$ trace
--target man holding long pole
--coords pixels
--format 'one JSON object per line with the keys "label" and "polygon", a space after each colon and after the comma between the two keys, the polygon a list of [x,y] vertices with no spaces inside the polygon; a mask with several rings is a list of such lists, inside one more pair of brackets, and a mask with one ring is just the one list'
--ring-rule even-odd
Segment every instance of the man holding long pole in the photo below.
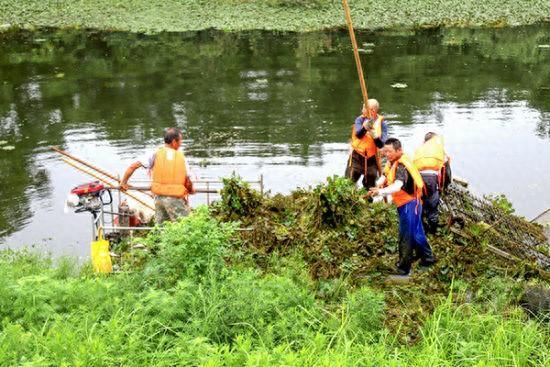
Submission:
{"label": "man holding long pole", "polygon": [[377,100],[373,99],[369,99],[366,106],[363,106],[362,113],[356,120],[352,128],[351,143],[351,150],[346,170],[345,175],[355,183],[363,176],[362,184],[365,189],[369,189],[375,186],[377,175],[379,173],[378,150],[384,146],[388,136],[387,125],[383,116],[378,114],[379,104]]}
{"label": "man holding long pole", "polygon": [[382,148],[387,138],[387,125],[384,120],[383,116],[378,116],[379,104],[375,99],[368,99],[367,87],[364,78],[350,12],[347,0],[342,0],[351,41],[363,99],[363,103],[362,114],[356,120],[352,129],[351,144],[351,150],[345,173],[346,177],[350,178],[353,182],[357,182],[362,175],[363,177],[363,185],[367,190],[375,185],[377,174],[382,174],[382,169],[378,148]]}

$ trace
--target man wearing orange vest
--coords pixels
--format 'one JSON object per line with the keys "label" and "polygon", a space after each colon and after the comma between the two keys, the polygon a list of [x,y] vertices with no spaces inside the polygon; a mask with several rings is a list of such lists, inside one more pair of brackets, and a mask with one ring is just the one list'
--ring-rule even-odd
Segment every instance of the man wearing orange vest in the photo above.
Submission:
{"label": "man wearing orange vest", "polygon": [[451,176],[450,165],[450,160],[445,151],[442,137],[432,132],[428,132],[425,136],[423,145],[416,150],[413,161],[416,168],[420,171],[424,183],[423,198],[423,216],[426,226],[426,232],[434,234],[439,226],[438,209],[440,198],[440,193],[446,185],[450,183]]}
{"label": "man wearing orange vest", "polygon": [[182,134],[180,130],[176,128],[169,128],[165,130],[164,139],[165,144],[154,152],[133,163],[126,171],[120,185],[124,190],[128,190],[128,181],[136,169],[143,167],[151,171],[152,177],[151,191],[155,194],[155,216],[157,224],[160,224],[166,220],[175,221],[177,218],[185,216],[189,213],[188,200],[188,195],[194,193],[193,185],[187,174],[187,169],[184,156],[180,149],[182,138]]}
{"label": "man wearing orange vest", "polygon": [[398,139],[390,138],[385,142],[384,152],[388,162],[384,171],[384,175],[377,181],[377,186],[384,186],[384,188],[376,187],[368,191],[373,196],[384,195],[391,195],[393,202],[397,207],[399,218],[399,260],[397,264],[398,275],[408,275],[414,258],[421,258],[421,266],[429,266],[435,264],[435,258],[425,235],[422,223],[422,205],[420,199],[422,193],[423,183],[420,174],[409,157],[403,153],[401,143]]}
{"label": "man wearing orange vest", "polygon": [[363,104],[362,115],[356,118],[354,125],[352,126],[351,143],[351,151],[345,173],[345,176],[349,178],[355,183],[363,176],[362,185],[367,190],[375,185],[376,180],[379,169],[376,156],[378,149],[383,147],[387,137],[387,125],[383,116],[378,115],[379,105],[378,101],[374,99],[369,99],[366,107]]}

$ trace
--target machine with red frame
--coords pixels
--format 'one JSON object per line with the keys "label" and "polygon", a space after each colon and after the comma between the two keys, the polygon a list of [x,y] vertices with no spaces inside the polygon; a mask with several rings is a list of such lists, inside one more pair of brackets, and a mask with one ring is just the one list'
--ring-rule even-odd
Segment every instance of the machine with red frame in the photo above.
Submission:
{"label": "machine with red frame", "polygon": [[[140,219],[136,214],[134,210],[130,209],[125,200],[119,200],[118,211],[114,212],[113,196],[110,188],[98,181],[92,181],[75,187],[71,190],[66,202],[66,208],[74,208],[74,213],[90,212],[92,215],[92,228],[93,232],[92,236],[93,240],[97,240],[99,231],[102,229],[108,239],[116,241],[127,234],[131,229],[148,229],[148,227],[142,227],[143,224]],[[110,216],[110,221],[106,222],[106,214]]]}

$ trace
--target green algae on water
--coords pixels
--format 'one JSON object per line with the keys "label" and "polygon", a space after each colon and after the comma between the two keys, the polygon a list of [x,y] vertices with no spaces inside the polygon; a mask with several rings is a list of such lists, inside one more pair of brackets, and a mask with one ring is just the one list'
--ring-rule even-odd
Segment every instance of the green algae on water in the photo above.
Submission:
{"label": "green algae on water", "polygon": [[[164,32],[175,32],[214,29],[229,31],[256,30],[272,30],[302,32],[333,29],[342,29],[346,27],[341,2],[325,0],[208,0],[204,1],[190,0],[133,0],[123,4],[109,0],[95,0],[46,2],[39,0],[16,1],[12,0],[0,0],[0,24],[6,24],[0,31],[16,26],[32,29],[37,27],[86,28],[137,32],[150,34]],[[360,0],[349,3],[355,28],[372,30],[389,29],[398,30],[434,28],[443,26],[456,27],[495,27],[524,25],[548,21],[550,17],[550,2],[542,0],[485,0],[482,7],[475,1],[437,0],[404,1],[400,0]]]}

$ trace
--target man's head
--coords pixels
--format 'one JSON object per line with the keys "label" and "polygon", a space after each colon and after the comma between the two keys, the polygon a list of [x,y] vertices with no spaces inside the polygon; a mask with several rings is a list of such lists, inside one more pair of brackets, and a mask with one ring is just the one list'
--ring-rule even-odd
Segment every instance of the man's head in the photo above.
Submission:
{"label": "man's head", "polygon": [[401,143],[398,139],[394,138],[388,138],[384,146],[384,153],[387,159],[392,163],[400,159],[403,153],[402,151],[402,147]]}
{"label": "man's head", "polygon": [[164,135],[164,140],[165,144],[177,150],[180,147],[182,138],[182,133],[180,129],[173,127],[166,129]]}
{"label": "man's head", "polygon": [[368,115],[372,116],[376,116],[379,110],[379,102],[375,99],[368,99],[366,107],[363,103],[362,113],[364,117]]}
{"label": "man's head", "polygon": [[437,134],[433,132],[430,132],[426,133],[426,134],[424,138],[424,142],[426,142],[432,138],[433,137],[437,135]]}

